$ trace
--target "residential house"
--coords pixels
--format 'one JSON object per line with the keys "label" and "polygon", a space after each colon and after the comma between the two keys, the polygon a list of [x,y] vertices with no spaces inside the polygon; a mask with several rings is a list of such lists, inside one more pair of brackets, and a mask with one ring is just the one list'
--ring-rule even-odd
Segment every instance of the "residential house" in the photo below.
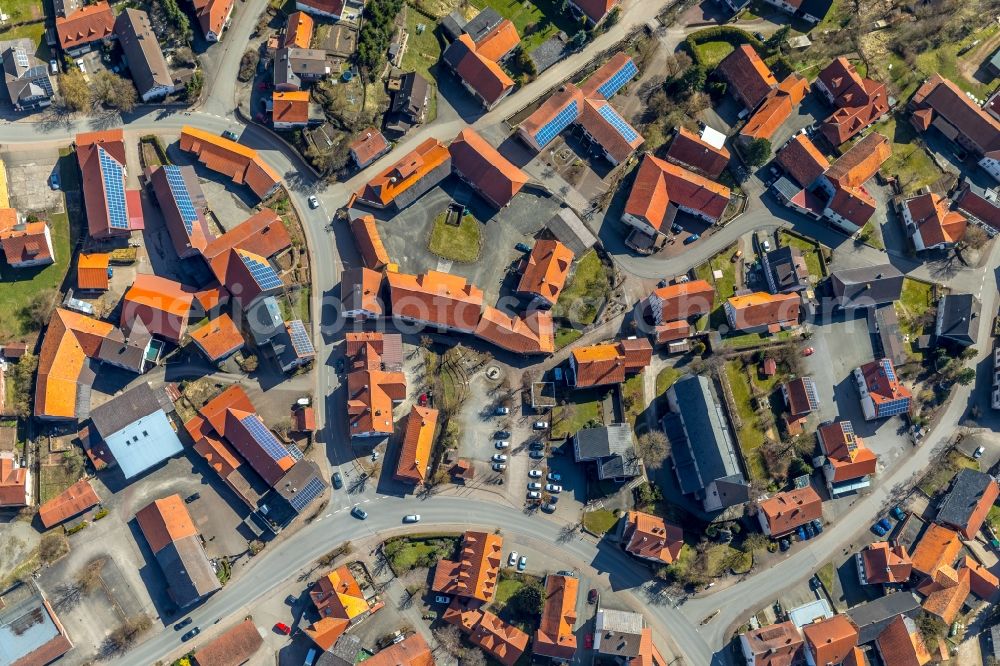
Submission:
{"label": "residential house", "polygon": [[803,291],[811,287],[809,270],[801,251],[798,247],[787,245],[765,253],[762,259],[764,276],[767,281],[769,290],[775,294],[781,293],[783,294]]}
{"label": "residential house", "polygon": [[390,298],[393,317],[401,321],[435,326],[440,329],[472,334],[479,325],[483,306],[483,292],[460,276],[434,271],[429,271],[423,275],[418,276],[392,272],[388,273],[386,278],[390,288]]}
{"label": "residential house", "polygon": [[77,260],[77,291],[106,291],[109,287],[110,253],[79,253]]}
{"label": "residential house", "polygon": [[[435,662],[432,650],[422,635],[417,632],[392,645],[377,652],[374,656],[369,657],[365,660],[371,662],[368,666],[434,666]],[[324,655],[321,656],[316,666],[328,666],[322,660]],[[348,666],[345,664],[336,664],[336,666]],[[356,656],[358,652],[356,648],[353,652]]]}
{"label": "residential house", "polygon": [[51,528],[84,512],[100,503],[100,499],[93,489],[89,479],[85,478],[75,483],[58,495],[47,501],[39,507],[38,516],[43,526],[47,529]]}
{"label": "residential house", "polygon": [[795,107],[801,103],[809,89],[808,81],[800,75],[793,72],[768,92],[764,100],[749,118],[740,132],[739,139],[745,142],[760,139],[770,140],[778,129],[790,116]]}
{"label": "residential house", "polygon": [[715,145],[705,140],[705,135],[700,136],[681,126],[678,126],[665,156],[666,160],[712,179],[718,179],[727,166],[730,160],[730,152],[722,145]]}
{"label": "residential house", "polygon": [[[243,222],[208,243],[201,254],[216,279],[247,314],[255,304],[283,290],[283,283],[271,260],[291,246],[291,240],[287,230],[275,212],[268,208],[263,208]],[[247,322],[259,343],[269,339],[270,335],[260,335],[259,322],[248,315]]]}
{"label": "residential house", "polygon": [[938,302],[935,323],[935,335],[938,341],[946,340],[962,347],[968,347],[977,343],[980,324],[981,303],[973,294],[960,294],[950,293],[942,296]]}
{"label": "residential house", "polygon": [[385,116],[385,130],[399,134],[405,134],[411,127],[424,123],[426,119],[426,111],[429,105],[431,90],[430,86],[425,78],[416,72],[407,72],[400,78],[398,90],[393,91],[391,104]]}
{"label": "residential house", "polygon": [[661,425],[671,445],[671,459],[683,494],[693,495],[700,500],[705,511],[716,511],[745,503],[749,500],[749,485],[741,471],[732,436],[728,428],[725,416],[708,379],[700,376],[689,376],[676,381],[666,393],[670,411],[663,417]]}
{"label": "residential house", "polygon": [[901,297],[904,276],[900,270],[889,263],[875,266],[841,270],[833,272],[830,279],[831,288],[835,302],[843,309],[868,308],[892,303]]}
{"label": "residential house", "polygon": [[499,580],[499,573],[503,550],[503,539],[501,535],[485,532],[465,531],[457,560],[440,559],[436,564],[431,589],[436,593],[488,603],[493,600]]}
{"label": "residential house", "polygon": [[833,3],[833,0],[764,0],[769,4],[793,16],[798,17],[812,24],[820,23],[825,17]]}
{"label": "residential house", "polygon": [[0,591],[0,635],[4,636],[4,656],[8,663],[18,666],[32,666],[48,664],[57,660],[73,648],[73,644],[51,604],[33,581],[15,583],[11,588]]}
{"label": "residential house", "polygon": [[814,520],[820,520],[822,516],[822,501],[818,494],[812,487],[808,486],[778,493],[758,503],[757,516],[764,534],[774,538],[785,536]]}
{"label": "residential house", "polygon": [[247,619],[227,630],[214,639],[196,649],[193,656],[194,663],[200,666],[237,666],[247,663],[263,645],[263,637],[252,619]]}
{"label": "residential house", "polygon": [[751,45],[743,44],[736,48],[720,62],[716,71],[726,80],[729,86],[728,90],[748,111],[753,111],[765,100],[772,89],[778,87],[778,81]]}
{"label": "residential house", "polygon": [[627,375],[639,372],[651,363],[652,347],[645,338],[633,338],[612,343],[606,343],[573,349],[568,361],[567,384],[578,388],[582,388],[623,383]]}
{"label": "residential house", "polygon": [[572,11],[582,17],[590,28],[596,27],[603,21],[611,10],[620,5],[621,0],[569,0],[569,6]]}
{"label": "residential house", "polygon": [[788,434],[795,435],[802,433],[802,425],[808,415],[819,408],[819,400],[814,381],[808,376],[795,378],[781,385],[781,393],[788,412],[784,417]]}
{"label": "residential house", "polygon": [[59,47],[68,55],[72,57],[88,52],[95,47],[97,42],[114,39],[115,17],[111,7],[106,0],[101,0],[96,3],[80,7],[65,16],[57,16],[55,22],[56,31]]}
{"label": "residential house", "polygon": [[617,111],[607,100],[586,97],[578,125],[593,147],[599,147],[603,156],[613,167],[624,162],[637,150],[641,147],[645,140]]}
{"label": "residential house", "polygon": [[627,511],[621,542],[623,549],[634,556],[662,565],[676,562],[684,545],[684,536],[681,527],[665,522],[663,518],[639,511]]}
{"label": "residential house", "polygon": [[206,554],[200,536],[180,495],[175,494],[154,501],[137,512],[135,519],[160,568],[168,582],[168,593],[175,604],[183,609],[211,595],[222,587]]}
{"label": "residential house", "polygon": [[629,663],[639,658],[642,647],[643,635],[646,629],[643,616],[639,613],[603,608],[599,608],[595,616],[593,649],[600,654],[625,663]]}
{"label": "residential house", "polygon": [[148,382],[144,382],[116,396],[107,402],[93,409],[90,416],[94,429],[114,458],[125,479],[131,479],[183,451],[183,447],[172,426],[170,415],[175,411],[173,402],[164,388],[153,389]]}
{"label": "residential house", "polygon": [[187,324],[192,315],[198,316],[204,312],[196,298],[197,294],[196,289],[162,277],[149,274],[137,274],[122,301],[121,321],[123,329],[127,332],[133,331],[136,320],[140,320],[145,330],[152,334],[177,344],[187,332]]}
{"label": "residential house", "polygon": [[359,584],[348,565],[344,565],[319,578],[309,591],[310,598],[319,616],[318,620],[303,631],[322,651],[330,650],[347,628],[358,623],[371,613],[369,605]]}
{"label": "residential house", "polygon": [[240,331],[228,313],[222,313],[198,328],[189,332],[192,340],[210,362],[218,364],[230,357],[244,347],[245,341]]}
{"label": "residential house", "polygon": [[365,185],[357,194],[357,201],[379,209],[390,208],[397,211],[403,209],[445,179],[451,172],[451,154],[446,146],[436,139],[430,137],[394,164],[388,167]]}
{"label": "residential house", "polygon": [[308,13],[338,21],[343,14],[345,0],[296,0],[295,6],[297,10],[308,12]]}
{"label": "residential house", "polygon": [[453,171],[491,205],[498,208],[505,207],[529,180],[529,176],[511,163],[490,144],[471,128],[466,128],[459,133],[449,146]]}
{"label": "residential house", "polygon": [[313,18],[308,14],[303,11],[295,11],[287,16],[285,32],[281,44],[282,47],[308,49],[311,45],[315,24]]}
{"label": "residential house", "polygon": [[390,263],[390,259],[383,243],[373,215],[362,215],[352,219],[350,223],[351,231],[363,263],[369,269],[375,271],[383,271]]}
{"label": "residential house", "polygon": [[310,96],[308,91],[288,91],[284,92],[276,90],[272,94],[272,125],[275,130],[286,130],[300,128],[308,126],[310,121]]}
{"label": "residential house", "polygon": [[857,491],[870,486],[872,478],[877,470],[877,457],[854,432],[851,421],[837,421],[821,426],[816,432],[821,452],[825,458],[823,465],[823,471],[827,486],[832,498]]}
{"label": "residential house", "polygon": [[830,165],[827,159],[815,146],[806,133],[798,133],[776,152],[776,160],[787,175],[803,188],[809,188],[826,172]]}
{"label": "residential house", "polygon": [[382,437],[391,435],[393,431],[393,408],[406,398],[406,378],[392,363],[385,365],[383,360],[386,350],[386,337],[381,334],[366,335],[349,333],[348,344],[349,371],[347,379],[347,399],[348,429],[351,437]]}
{"label": "residential house", "polygon": [[593,462],[596,467],[598,479],[622,482],[642,474],[642,460],[635,448],[631,425],[616,423],[606,426],[588,427],[580,429],[571,439],[576,463]]}
{"label": "residential house", "polygon": [[917,587],[917,591],[925,596],[922,606],[924,612],[936,618],[944,624],[949,625],[955,620],[971,591],[971,573],[969,568],[962,566],[955,567],[944,565],[936,570],[931,576],[923,580]]}
{"label": "residential house", "polygon": [[830,166],[817,182],[819,187],[829,198],[822,213],[830,222],[849,233],[854,233],[866,224],[876,209],[875,201],[864,187],[865,183],[875,175],[880,167],[891,155],[891,145],[886,137],[876,132],[872,132],[853,145]]}
{"label": "residential house", "polygon": [[921,133],[927,131],[932,127],[936,129],[947,139],[980,159],[1000,149],[1000,122],[987,113],[967,96],[955,83],[936,74],[921,85],[910,100],[908,107],[912,111],[911,122]]}
{"label": "residential house", "polygon": [[0,451],[0,508],[24,507],[33,504],[32,494],[33,482],[29,468],[19,465],[19,457],[12,451]]}
{"label": "residential house", "polygon": [[657,158],[648,153],[644,157],[635,178],[621,218],[622,222],[638,229],[648,236],[654,237],[666,234],[679,211],[693,215],[709,223],[716,223],[725,211],[730,199],[729,188],[675,165]]}
{"label": "residential house", "polygon": [[235,0],[191,0],[199,25],[207,42],[217,42],[221,40],[223,32],[229,25]]}
{"label": "residential house", "polygon": [[949,491],[940,504],[936,518],[937,523],[956,530],[967,540],[974,539],[982,526],[990,510],[1000,495],[1000,488],[995,480],[988,474],[975,470],[962,468],[952,481]]}
{"label": "residential house", "polygon": [[151,185],[175,250],[179,258],[184,259],[204,252],[209,242],[214,239],[207,218],[208,205],[198,177],[193,167],[189,166],[163,165],[147,169],[146,175]]}
{"label": "residential house", "polygon": [[[902,614],[915,619],[922,612],[919,598],[911,592],[905,591],[897,591],[854,606],[846,611],[847,615],[858,629],[858,645],[871,644],[885,628],[897,617]],[[865,662],[858,662],[858,666],[862,666]]]}
{"label": "residential house", "polygon": [[891,360],[884,358],[864,364],[854,370],[854,377],[859,392],[862,408],[867,421],[908,413],[913,394],[898,380]]}
{"label": "residential house", "polygon": [[119,129],[78,134],[75,139],[77,158],[82,175],[83,193],[89,236],[99,240],[131,235],[131,231],[143,229],[141,202],[138,190],[126,190],[126,155],[123,130]]}
{"label": "residential house", "polygon": [[487,110],[491,109],[510,93],[514,86],[514,82],[494,60],[479,52],[473,39],[467,34],[463,34],[442,52],[442,59],[446,66],[454,72],[462,84]]}
{"label": "residential house", "polygon": [[914,620],[904,615],[898,615],[879,636],[876,640],[876,647],[884,663],[890,663],[894,666],[923,666],[931,661],[932,657]]}
{"label": "residential house", "polygon": [[740,646],[747,666],[790,666],[801,663],[804,659],[803,654],[804,641],[798,628],[792,621],[786,621],[750,630],[740,634]]}
{"label": "residential house", "polygon": [[300,91],[304,86],[318,81],[330,75],[332,70],[325,51],[321,49],[304,49],[296,47],[287,47],[276,50],[273,65],[273,83],[276,91],[285,92]]}
{"label": "residential house", "polygon": [[114,26],[115,34],[124,53],[132,79],[138,91],[140,99],[144,102],[162,98],[174,91],[175,84],[162,52],[158,39],[152,29],[148,14],[140,9],[126,8],[118,15]]}
{"label": "residential house", "polygon": [[801,299],[798,294],[790,293],[770,294],[766,292],[756,292],[728,298],[724,305],[728,321],[733,330],[749,332],[774,332],[792,327],[798,324]]}
{"label": "residential house", "polygon": [[579,578],[558,574],[548,574],[545,579],[544,603],[540,623],[533,642],[533,654],[559,661],[569,661],[574,658],[578,641],[574,632],[577,619],[576,609],[579,586]]}
{"label": "residential house", "polygon": [[35,45],[31,40],[19,39],[0,43],[0,57],[2,61],[5,83],[9,100],[16,111],[37,110],[51,105],[54,91],[47,63],[37,58],[34,54]]}
{"label": "residential house", "polygon": [[707,314],[712,310],[715,294],[715,288],[705,280],[695,280],[661,287],[653,291],[647,299],[647,306],[656,325],[660,326],[677,321],[687,322],[694,318],[700,317]]}
{"label": "residential house", "polygon": [[341,313],[346,318],[363,320],[381,317],[384,313],[384,308],[380,296],[380,292],[382,281],[382,274],[368,268],[361,267],[344,270],[341,275],[340,287]]}
{"label": "residential house", "polygon": [[520,42],[520,38],[512,21],[503,17],[492,8],[488,7],[479,12],[473,19],[467,22],[463,29],[464,34],[468,35],[475,44],[477,52],[484,57],[494,62],[500,62],[507,58]]}
{"label": "residential house", "polygon": [[957,209],[971,218],[989,226],[994,231],[1000,230],[1000,196],[997,189],[985,189],[967,181],[955,190],[953,198]]}
{"label": "residential house", "polygon": [[526,260],[522,261],[521,276],[516,292],[533,298],[533,303],[540,307],[549,308],[557,302],[567,279],[574,255],[570,249],[557,240],[537,240]]}
{"label": "residential house", "polygon": [[509,316],[495,307],[485,306],[482,311],[482,316],[474,332],[475,336],[515,354],[551,354],[555,351],[553,318],[551,312],[542,310],[533,310],[525,316]]}
{"label": "residential house", "polygon": [[906,583],[909,579],[912,571],[913,565],[905,546],[901,544],[890,545],[887,541],[876,541],[855,555],[858,571],[859,579],[863,585],[896,585]]}
{"label": "residential house", "polygon": [[967,220],[960,212],[949,210],[948,204],[944,198],[934,193],[928,193],[905,199],[900,208],[906,228],[917,251],[951,248],[963,238],[968,224]]}
{"label": "residential house", "polygon": [[47,222],[39,220],[27,222],[20,222],[15,209],[0,209],[0,242],[7,265],[11,268],[18,269],[45,266],[54,263],[55,259],[50,230]]}
{"label": "residential house", "polygon": [[186,126],[181,130],[180,147],[183,151],[195,153],[201,163],[211,170],[222,173],[230,178],[237,184],[246,184],[260,199],[265,199],[276,190],[281,182],[281,177],[260,157],[256,151],[239,143],[197,128]]}
{"label": "residential house", "polygon": [[457,626],[471,643],[482,649],[486,654],[504,666],[513,666],[521,657],[527,648],[530,636],[518,628],[505,622],[489,611],[483,610],[479,601],[466,597],[455,597],[442,616],[444,622]]}
{"label": "residential house", "polygon": [[564,244],[577,256],[581,256],[596,244],[597,238],[576,214],[569,207],[561,208],[547,221],[546,226],[556,239]]}
{"label": "residential house", "polygon": [[406,425],[396,470],[393,476],[395,480],[418,485],[425,483],[430,466],[432,450],[435,438],[439,410],[414,405],[411,409]]}
{"label": "residential house", "polygon": [[869,78],[862,77],[853,64],[843,57],[838,57],[820,72],[813,84],[815,90],[821,94],[828,104],[835,107],[834,112],[820,124],[820,133],[835,147],[841,145],[886,115],[890,108],[889,98],[884,84]]}
{"label": "residential house", "polygon": [[805,653],[806,661],[809,666],[826,666],[842,664],[856,650],[858,641],[858,629],[847,615],[841,614],[806,625],[801,628],[805,641]]}
{"label": "residential house", "polygon": [[963,546],[958,532],[933,522],[926,529],[911,554],[913,571],[928,579],[932,578],[941,567],[953,567]]}
{"label": "residential house", "polygon": [[387,140],[377,129],[372,127],[364,130],[358,138],[349,145],[349,154],[359,169],[365,168],[390,151],[391,147]]}

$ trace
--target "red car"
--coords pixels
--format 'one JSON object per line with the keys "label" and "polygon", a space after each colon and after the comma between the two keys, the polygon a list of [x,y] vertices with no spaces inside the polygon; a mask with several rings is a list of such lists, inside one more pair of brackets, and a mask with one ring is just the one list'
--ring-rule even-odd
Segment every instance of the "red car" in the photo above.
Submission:
{"label": "red car", "polygon": [[285,635],[289,635],[292,629],[287,625],[281,622],[275,623],[274,629],[278,632]]}
{"label": "red car", "polygon": [[815,351],[815,349],[811,347],[807,347],[802,351],[802,355],[805,356],[811,356]]}
{"label": "red car", "polygon": [[586,649],[593,649],[593,633],[589,633],[585,635],[584,645]]}

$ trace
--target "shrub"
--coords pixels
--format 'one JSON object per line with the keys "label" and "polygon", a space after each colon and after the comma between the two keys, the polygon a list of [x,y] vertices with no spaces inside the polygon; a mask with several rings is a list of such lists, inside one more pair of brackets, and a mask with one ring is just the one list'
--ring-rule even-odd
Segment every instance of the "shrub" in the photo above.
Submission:
{"label": "shrub", "polygon": [[259,61],[259,53],[254,49],[247,49],[241,58],[238,75],[237,77],[240,82],[249,82],[253,77]]}
{"label": "shrub", "polygon": [[107,508],[102,508],[94,514],[93,519],[95,522],[107,516],[109,512]]}

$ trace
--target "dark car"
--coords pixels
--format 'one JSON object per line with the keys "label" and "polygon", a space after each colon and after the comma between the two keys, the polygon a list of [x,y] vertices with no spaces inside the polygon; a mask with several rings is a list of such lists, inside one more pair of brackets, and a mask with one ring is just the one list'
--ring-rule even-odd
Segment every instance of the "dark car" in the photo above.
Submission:
{"label": "dark car", "polygon": [[587,600],[589,604],[595,604],[598,599],[598,592],[595,588],[591,588],[588,594]]}
{"label": "dark car", "polygon": [[182,637],[182,641],[186,642],[196,636],[200,633],[200,630],[197,626],[186,633]]}
{"label": "dark car", "polygon": [[343,485],[343,478],[340,472],[335,472],[333,475],[333,485],[335,489],[340,489]]}
{"label": "dark car", "polygon": [[494,439],[503,440],[508,440],[512,437],[510,431],[503,430],[499,430],[494,433]]}
{"label": "dark car", "polygon": [[810,539],[816,536],[816,532],[813,526],[809,523],[803,526],[807,536]]}
{"label": "dark car", "polygon": [[539,450],[533,450],[529,452],[529,456],[534,459],[540,459],[544,458],[544,452]]}
{"label": "dark car", "polygon": [[782,552],[784,552],[790,549],[791,545],[790,541],[786,538],[782,538],[779,542],[779,547]]}
{"label": "dark car", "polygon": [[230,130],[227,130],[222,132],[223,137],[232,141],[238,141],[239,137],[236,133]]}
{"label": "dark car", "polygon": [[556,508],[555,504],[551,503],[548,503],[541,506],[542,510],[546,512],[550,513],[554,512]]}
{"label": "dark car", "polygon": [[199,499],[200,499],[200,492],[196,492],[186,497],[184,501],[189,504]]}
{"label": "dark car", "polygon": [[538,441],[534,441],[529,444],[529,449],[534,451],[537,450],[541,450],[545,448],[543,442]]}
{"label": "dark car", "polygon": [[188,617],[180,622],[174,625],[174,631],[178,631],[191,624],[192,622],[192,617]]}
{"label": "dark car", "polygon": [[807,536],[805,531],[803,527],[799,526],[796,531],[800,541],[803,541],[807,539]]}
{"label": "dark car", "polygon": [[515,249],[521,252],[530,252],[532,248],[523,242],[520,242],[515,245]]}
{"label": "dark car", "polygon": [[881,537],[886,535],[888,530],[881,525],[881,520],[873,525],[871,529],[876,535]]}
{"label": "dark car", "polygon": [[355,505],[351,510],[351,514],[358,519],[362,520],[366,520],[368,516],[367,512],[359,506]]}
{"label": "dark car", "polygon": [[344,371],[345,363],[343,358],[338,358],[336,362],[336,372],[341,375]]}
{"label": "dark car", "polygon": [[682,226],[677,223],[673,223],[670,229],[672,233],[678,234],[682,232],[683,230]]}
{"label": "dark car", "polygon": [[813,519],[810,524],[811,524],[817,534],[822,533],[823,529],[823,526],[821,521],[817,519]]}
{"label": "dark car", "polygon": [[887,517],[883,517],[878,524],[888,533],[892,528],[892,523]]}
{"label": "dark car", "polygon": [[692,234],[684,239],[683,243],[685,244],[689,244],[694,242],[700,239],[700,234]]}
{"label": "dark car", "polygon": [[906,517],[906,513],[898,506],[894,506],[890,512],[893,518],[894,518],[898,521],[903,521]]}

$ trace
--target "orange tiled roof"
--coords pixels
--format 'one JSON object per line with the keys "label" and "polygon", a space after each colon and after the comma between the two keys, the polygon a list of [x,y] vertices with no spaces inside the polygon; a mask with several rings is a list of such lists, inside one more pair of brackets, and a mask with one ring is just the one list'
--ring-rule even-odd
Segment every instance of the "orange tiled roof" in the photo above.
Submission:
{"label": "orange tiled roof", "polygon": [[677,559],[684,544],[682,528],[666,522],[660,517],[638,511],[629,511],[626,518],[624,549],[634,555],[648,559],[655,559],[667,564],[671,564]]}
{"label": "orange tiled roof", "polygon": [[589,19],[595,23],[600,22],[614,6],[619,4],[622,0],[571,0],[572,4],[581,10]]}
{"label": "orange tiled roof", "polygon": [[727,79],[735,94],[748,109],[754,109],[762,102],[772,88],[777,86],[778,82],[771,71],[750,44],[743,44],[723,59],[718,66],[719,72]]}
{"label": "orange tiled roof", "polygon": [[108,270],[110,262],[110,253],[82,253],[78,256],[77,285],[80,290],[107,290],[109,287]]}
{"label": "orange tiled roof", "polygon": [[199,534],[184,503],[179,494],[175,494],[154,501],[137,512],[136,519],[153,553],[157,553],[168,545],[181,539]]}
{"label": "orange tiled roof", "polygon": [[521,656],[527,647],[529,636],[518,628],[505,622],[492,613],[480,608],[480,603],[474,600],[464,599],[456,597],[441,618],[446,622],[458,626],[473,644],[478,646],[504,666],[512,666]]}
{"label": "orange tiled roof", "polygon": [[31,261],[54,260],[49,246],[47,222],[42,221],[21,223],[7,228],[0,229],[0,241],[7,263],[12,266]]}
{"label": "orange tiled roof", "polygon": [[640,166],[625,206],[625,213],[644,220],[658,230],[662,227],[669,204],[698,211],[714,219],[720,218],[729,202],[730,189],[676,165],[666,162],[646,153]]}
{"label": "orange tiled roof", "polygon": [[391,272],[387,274],[393,315],[470,332],[477,328],[482,312],[484,295],[481,289],[467,282],[463,277],[431,270],[420,276]]}
{"label": "orange tiled roof", "polygon": [[359,308],[377,315],[383,314],[383,305],[380,299],[380,293],[383,277],[381,273],[365,267],[360,267],[353,269],[348,269],[342,272],[341,285],[341,300],[345,305],[345,310]]}
{"label": "orange tiled roof", "polygon": [[430,647],[420,633],[414,633],[402,641],[380,651],[373,656],[365,659],[366,666],[434,666],[435,662]]}
{"label": "orange tiled roof", "polygon": [[483,57],[495,62],[499,61],[518,45],[521,41],[514,24],[508,19],[503,19],[492,31],[480,39],[475,46],[476,52]]}
{"label": "orange tiled roof", "polygon": [[876,639],[877,647],[884,660],[894,666],[923,666],[931,661],[931,656],[915,623],[911,618],[901,614],[889,623]]}
{"label": "orange tiled roof", "polygon": [[230,15],[234,4],[234,0],[193,0],[193,4],[197,18],[204,34],[213,33],[218,37],[224,29],[226,21]]}
{"label": "orange tiled roof", "polygon": [[932,247],[941,243],[954,244],[961,240],[964,236],[967,225],[967,219],[959,212],[949,210],[949,201],[934,193],[930,192],[906,200],[904,203],[915,225],[925,247]]}
{"label": "orange tiled roof", "polygon": [[771,497],[759,503],[758,508],[769,526],[771,536],[776,537],[786,534],[811,521],[822,518],[822,500],[814,489],[810,485],[806,487],[778,493]]}
{"label": "orange tiled roof", "polygon": [[852,432],[846,432],[841,422],[835,422],[822,426],[819,430],[821,446],[831,465],[834,469],[834,482],[840,482],[875,474],[877,469],[877,456],[864,443],[862,439]]}
{"label": "orange tiled roof", "polygon": [[554,574],[546,576],[545,587],[544,604],[539,628],[536,632],[533,644],[533,653],[559,660],[571,660],[575,654],[577,642],[574,630],[577,619],[576,607],[579,585],[578,578]]}
{"label": "orange tiled roof", "polygon": [[240,666],[246,663],[263,644],[263,640],[253,620],[247,619],[228,630],[207,644],[197,650],[194,654],[195,663],[199,666]]}
{"label": "orange tiled roof", "polygon": [[436,139],[428,138],[408,154],[376,176],[357,193],[359,200],[373,203],[379,206],[388,206],[397,197],[430,173],[450,160],[450,154],[446,146]]}
{"label": "orange tiled roof", "polygon": [[396,471],[393,478],[400,481],[416,484],[420,484],[425,480],[433,445],[438,415],[438,410],[414,405],[411,409],[408,419]]}
{"label": "orange tiled roof", "polygon": [[786,326],[794,325],[798,322],[799,314],[800,298],[798,294],[771,294],[764,292],[756,292],[751,294],[730,297],[727,301],[727,310],[731,310],[734,314],[736,330],[743,330],[773,325]]}
{"label": "orange tiled roof", "polygon": [[951,624],[960,610],[971,590],[971,578],[969,569],[964,567],[957,571],[950,566],[942,566],[935,573],[933,578],[921,585],[918,590],[927,595],[922,605],[925,612],[935,616],[946,624]]}
{"label": "orange tiled roof", "polygon": [[160,276],[144,274],[138,274],[123,299],[121,319],[123,327],[130,331],[135,321],[140,320],[149,332],[176,342],[180,340],[185,332],[194,301],[194,289]]}
{"label": "orange tiled roof", "polygon": [[464,534],[458,561],[440,560],[435,570],[432,588],[435,592],[463,597],[468,597],[487,603],[493,600],[499,579],[499,571],[501,563],[503,540],[502,536],[484,532],[468,531]]}
{"label": "orange tiled roof", "polygon": [[309,592],[310,598],[321,618],[333,618],[353,621],[370,611],[368,603],[357,580],[347,565],[344,565],[318,579]]}
{"label": "orange tiled roof", "polygon": [[694,327],[685,320],[678,320],[656,325],[655,329],[655,340],[656,344],[664,344],[689,337],[693,334]]}
{"label": "orange tiled roof", "polygon": [[[481,97],[487,105],[492,105],[500,99],[514,86],[514,82],[496,62],[478,52],[475,44],[468,34],[463,34],[446,49],[446,61],[454,64],[454,68],[459,77]],[[454,56],[447,53],[454,50]]]}
{"label": "orange tiled roof", "polygon": [[49,528],[82,512],[98,504],[100,500],[87,478],[78,481],[57,496],[42,504],[39,508],[39,517],[44,527]]}
{"label": "orange tiled roof", "polygon": [[968,569],[970,573],[970,588],[972,593],[984,600],[988,601],[992,601],[994,596],[1000,589],[1000,579],[978,562],[967,554],[962,562],[964,567]]}
{"label": "orange tiled roof", "polygon": [[474,332],[476,336],[508,351],[523,354],[549,354],[554,352],[554,327],[551,312],[536,310],[523,317],[509,316],[496,308],[486,305],[482,311],[482,316]]}
{"label": "orange tiled roof", "polygon": [[77,412],[77,394],[86,359],[96,357],[104,339],[113,337],[118,331],[109,323],[58,307],[50,320],[39,354],[34,407],[35,417],[74,419]]}
{"label": "orange tiled roof", "polygon": [[14,454],[5,451],[0,453],[0,507],[17,506],[27,505],[28,493],[26,486],[27,480],[27,467],[14,467]]}
{"label": "orange tiled roof", "polygon": [[354,153],[356,161],[361,167],[364,167],[389,150],[390,146],[383,134],[377,129],[373,127],[369,127],[361,132],[358,138],[353,141],[349,146],[350,151]]}
{"label": "orange tiled roof", "polygon": [[195,153],[201,163],[211,170],[225,174],[238,184],[246,184],[259,197],[263,199],[282,179],[270,166],[266,164],[256,151],[239,143],[200,129],[185,125],[182,129],[180,140],[180,146],[182,150]]}
{"label": "orange tiled roof", "polygon": [[770,139],[776,131],[791,114],[795,106],[800,103],[808,89],[808,81],[796,73],[792,73],[767,95],[765,100],[749,119],[740,134],[752,139]]}
{"label": "orange tiled roof", "polygon": [[911,557],[914,570],[927,576],[933,576],[937,570],[944,566],[951,566],[955,561],[962,546],[959,535],[956,531],[936,524],[931,524],[924,533],[913,552]]}
{"label": "orange tiled roof", "polygon": [[393,433],[393,416],[392,412],[394,404],[406,398],[406,379],[402,372],[387,372],[382,370],[382,364],[378,349],[374,344],[361,344],[351,359],[352,370],[348,375],[348,388],[347,405],[349,432],[351,436],[379,433],[389,434]]}
{"label": "orange tiled roof", "polygon": [[390,259],[378,231],[374,217],[370,215],[363,215],[351,221],[351,230],[360,254],[366,267],[373,270],[380,270],[390,264]]}
{"label": "orange tiled roof", "polygon": [[890,109],[885,85],[877,81],[860,76],[853,65],[844,58],[840,57],[831,62],[818,76],[817,80],[827,88],[833,97],[833,103],[836,109],[820,126],[820,131],[835,147],[847,141],[875,121]]}
{"label": "orange tiled roof", "polygon": [[114,30],[115,16],[108,2],[103,0],[94,4],[80,7],[68,17],[56,17],[56,29],[61,49],[68,50],[95,41],[112,37]]}
{"label": "orange tiled roof", "polygon": [[517,289],[517,292],[535,294],[551,304],[555,304],[565,284],[574,256],[573,252],[559,241],[553,240],[539,240],[535,244],[522,270],[522,276]]}
{"label": "orange tiled roof", "polygon": [[892,368],[891,360],[882,359],[863,364],[860,369],[865,381],[870,397],[876,405],[897,400],[906,397],[911,397],[911,393],[898,379],[898,374],[893,372],[892,377],[886,376],[882,363],[887,363]]}
{"label": "orange tiled roof", "polygon": [[871,544],[861,552],[861,557],[866,579],[869,584],[889,584],[906,582],[910,577],[912,570],[912,562],[904,545],[900,544],[890,546],[886,541],[879,541]]}
{"label": "orange tiled roof", "polygon": [[572,350],[571,357],[575,363],[576,385],[582,387],[621,383],[625,380],[625,362],[616,345],[612,344],[601,344],[585,347],[579,347]]}
{"label": "orange tiled roof", "polygon": [[696,280],[662,287],[653,291],[649,299],[650,307],[657,309],[658,321],[667,322],[678,320],[686,320],[690,317],[706,314],[712,310],[715,294],[715,288],[705,280]]}
{"label": "orange tiled roof", "polygon": [[808,650],[812,653],[814,664],[840,664],[853,650],[857,646],[858,636],[857,628],[847,615],[834,615],[833,617],[807,625],[802,628]]}
{"label": "orange tiled roof", "polygon": [[287,92],[275,91],[272,94],[272,102],[273,106],[272,115],[273,122],[307,124],[309,119],[309,91],[291,91]]}
{"label": "orange tiled roof", "polygon": [[284,47],[296,47],[306,49],[310,48],[312,38],[314,29],[314,22],[312,17],[302,11],[297,11],[292,13],[288,16],[284,38],[282,45]]}
{"label": "orange tiled roof", "polygon": [[781,167],[800,185],[807,188],[829,168],[829,163],[825,156],[817,149],[809,137],[803,133],[795,136],[777,152],[776,158]]}
{"label": "orange tiled roof", "polygon": [[453,169],[491,203],[498,207],[506,206],[529,180],[529,176],[511,163],[496,149],[471,128],[465,128],[455,138],[449,146]]}
{"label": "orange tiled roof", "polygon": [[891,146],[887,138],[877,132],[872,132],[852,146],[830,166],[826,173],[827,178],[840,188],[859,187],[875,175],[881,166],[892,155]]}
{"label": "orange tiled roof", "polygon": [[243,347],[245,341],[238,328],[227,313],[223,313],[199,328],[190,333],[191,337],[203,351],[209,359],[213,361],[223,357]]}

